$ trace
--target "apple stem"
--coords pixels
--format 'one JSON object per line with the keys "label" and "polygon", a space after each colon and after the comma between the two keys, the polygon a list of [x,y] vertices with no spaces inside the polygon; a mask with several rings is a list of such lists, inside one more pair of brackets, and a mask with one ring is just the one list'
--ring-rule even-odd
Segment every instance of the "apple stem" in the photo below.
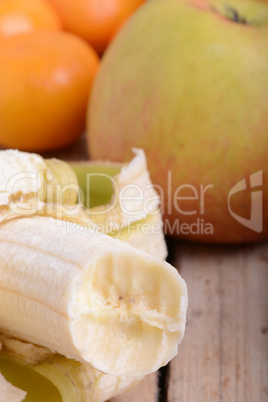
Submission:
{"label": "apple stem", "polygon": [[[225,11],[224,16],[228,19],[234,22],[243,24],[248,25],[248,23],[247,19],[242,16],[238,13],[238,11],[231,7],[227,6],[225,9]],[[210,9],[214,12],[219,13],[217,14],[222,14],[215,6],[211,6]]]}
{"label": "apple stem", "polygon": [[[238,23],[247,24],[247,22],[246,18],[243,17],[239,15],[239,14],[235,9],[231,7],[227,7],[227,10],[228,14],[227,17],[229,18],[233,21]],[[228,16],[229,14],[231,16],[229,17]]]}

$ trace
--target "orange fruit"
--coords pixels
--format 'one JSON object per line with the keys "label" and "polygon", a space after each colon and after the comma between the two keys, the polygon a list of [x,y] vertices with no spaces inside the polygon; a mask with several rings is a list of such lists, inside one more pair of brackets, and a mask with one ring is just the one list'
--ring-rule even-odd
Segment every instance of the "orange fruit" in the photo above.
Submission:
{"label": "orange fruit", "polygon": [[29,151],[44,151],[57,149],[68,145],[78,138],[84,129],[87,105],[91,87],[99,65],[99,59],[95,51],[90,47],[88,43],[74,35],[63,32],[49,32],[37,31],[33,33],[16,35],[1,41],[0,56],[0,144],[6,147]]}
{"label": "orange fruit", "polygon": [[35,30],[40,29],[58,30],[61,29],[61,22],[59,17],[53,7],[44,0],[0,0],[0,37],[3,37]]}
{"label": "orange fruit", "polygon": [[54,6],[61,18],[64,29],[84,38],[101,54],[105,49],[116,32],[131,15],[145,0],[46,0]]}

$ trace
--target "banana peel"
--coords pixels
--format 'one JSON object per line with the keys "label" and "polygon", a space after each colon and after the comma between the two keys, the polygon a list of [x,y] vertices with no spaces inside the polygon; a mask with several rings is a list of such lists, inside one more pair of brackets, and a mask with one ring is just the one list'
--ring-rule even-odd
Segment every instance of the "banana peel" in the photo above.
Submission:
{"label": "banana peel", "polygon": [[[163,232],[163,225],[160,207],[160,199],[150,179],[145,155],[143,151],[139,149],[134,149],[135,156],[129,164],[120,164],[107,161],[75,163],[70,164],[76,174],[78,180],[79,186],[83,191],[83,202],[86,208],[88,218],[95,229],[110,236],[127,242],[133,246],[158,258],[164,260],[167,256],[167,250]],[[98,198],[101,193],[101,204]]]}
{"label": "banana peel", "polygon": [[[62,355],[56,354],[45,348],[2,335],[0,335],[2,346],[2,351],[0,359],[0,372],[2,368],[7,378],[28,390],[26,401],[33,402],[39,402],[40,398],[40,394],[44,394],[44,402],[50,401],[53,402],[76,402],[105,401],[130,389],[141,381],[144,377],[139,377],[123,376],[119,377],[106,374],[97,370],[90,365],[69,359]],[[25,391],[17,390],[24,393],[18,395],[18,402],[27,395]],[[6,398],[3,402],[10,402],[10,399]],[[27,375],[27,383],[25,388],[25,378]]]}

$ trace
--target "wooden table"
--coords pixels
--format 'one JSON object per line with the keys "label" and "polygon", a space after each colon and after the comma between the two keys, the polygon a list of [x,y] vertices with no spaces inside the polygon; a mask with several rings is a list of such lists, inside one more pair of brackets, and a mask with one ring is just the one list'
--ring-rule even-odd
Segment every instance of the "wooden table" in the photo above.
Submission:
{"label": "wooden table", "polygon": [[[157,373],[150,375],[135,388],[119,397],[113,398],[110,402],[264,402],[268,401],[268,243],[260,243],[255,245],[226,247],[201,245],[168,239],[169,260],[179,271],[188,285],[189,298],[188,321],[186,333],[177,355],[170,364]],[[85,141],[83,137],[77,144],[67,150],[43,156],[55,156],[66,160],[87,159]]]}

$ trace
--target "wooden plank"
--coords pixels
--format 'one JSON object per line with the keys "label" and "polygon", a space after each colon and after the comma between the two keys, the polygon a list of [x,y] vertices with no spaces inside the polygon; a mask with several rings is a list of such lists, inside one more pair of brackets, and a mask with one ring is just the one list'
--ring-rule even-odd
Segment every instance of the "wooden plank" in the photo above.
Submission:
{"label": "wooden plank", "polygon": [[168,390],[168,402],[208,402],[212,401],[241,402],[264,402],[268,400],[268,243],[262,243],[257,245],[242,247],[207,247],[199,245],[183,244],[177,247],[175,255],[177,267],[187,283],[189,294],[188,324],[184,340],[179,349],[179,355],[171,362],[171,372]]}
{"label": "wooden plank", "polygon": [[[56,158],[61,159],[66,161],[83,160],[88,160],[87,144],[86,135],[84,132],[79,139],[69,146],[62,149],[53,151],[45,152],[35,152],[45,158]],[[5,150],[6,148],[0,145],[0,150]]]}
{"label": "wooden plank", "polygon": [[41,155],[45,158],[56,158],[61,159],[66,161],[83,160],[88,160],[87,143],[86,136],[85,132],[77,141],[68,147],[65,148],[57,151],[53,151],[49,152],[39,153]]}
{"label": "wooden plank", "polygon": [[139,384],[129,391],[124,393],[121,395],[117,397],[111,399],[110,402],[153,402],[157,400],[157,373],[153,373],[145,377]]}

